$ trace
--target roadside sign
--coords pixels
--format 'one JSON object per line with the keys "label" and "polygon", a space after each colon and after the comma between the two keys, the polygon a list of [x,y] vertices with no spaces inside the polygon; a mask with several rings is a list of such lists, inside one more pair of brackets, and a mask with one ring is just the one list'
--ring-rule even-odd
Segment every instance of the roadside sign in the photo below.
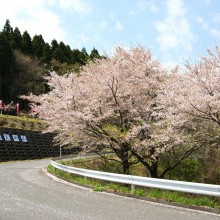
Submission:
{"label": "roadside sign", "polygon": [[11,141],[10,135],[8,134],[3,134],[4,136],[5,141]]}
{"label": "roadside sign", "polygon": [[18,135],[12,135],[13,139],[15,142],[19,142],[19,138]]}
{"label": "roadside sign", "polygon": [[20,137],[21,137],[22,142],[27,142],[27,139],[25,135],[21,135]]}

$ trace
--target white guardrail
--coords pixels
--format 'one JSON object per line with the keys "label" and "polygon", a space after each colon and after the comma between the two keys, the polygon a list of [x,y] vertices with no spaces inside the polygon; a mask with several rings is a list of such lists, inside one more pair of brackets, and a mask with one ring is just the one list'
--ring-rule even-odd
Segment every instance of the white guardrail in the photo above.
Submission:
{"label": "white guardrail", "polygon": [[129,175],[118,174],[91,170],[72,167],[61,164],[52,160],[51,159],[51,164],[54,168],[67,172],[85,177],[87,177],[104,180],[108,181],[121,183],[126,184],[130,184],[131,186],[132,192],[134,191],[134,187],[137,186],[142,186],[146,187],[163,189],[190,193],[207,195],[212,196],[220,196],[220,185],[197,183],[181,181],[168,180],[162,179],[144,177]]}

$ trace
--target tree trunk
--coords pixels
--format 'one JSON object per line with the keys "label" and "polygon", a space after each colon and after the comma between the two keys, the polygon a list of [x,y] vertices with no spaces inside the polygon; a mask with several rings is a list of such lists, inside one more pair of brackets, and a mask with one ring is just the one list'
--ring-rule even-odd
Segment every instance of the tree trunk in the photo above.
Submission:
{"label": "tree trunk", "polygon": [[152,178],[159,178],[158,175],[158,162],[156,161],[157,162],[152,162],[152,165],[149,171]]}
{"label": "tree trunk", "polygon": [[122,153],[121,151],[122,155],[122,162],[123,170],[124,174],[129,174],[129,170],[131,163],[130,165],[129,158],[129,147],[127,143],[122,143],[121,149]]}
{"label": "tree trunk", "polygon": [[129,161],[129,145],[127,143],[123,143],[120,145],[120,149],[118,149],[112,148],[121,161],[121,162],[123,169],[123,173],[125,174],[129,174],[129,169],[131,165],[131,163]]}
{"label": "tree trunk", "polygon": [[123,161],[122,159],[123,173],[125,174],[129,174],[130,163],[129,162],[128,157],[124,157]]}
{"label": "tree trunk", "polygon": [[137,158],[139,162],[143,165],[150,174],[151,177],[154,178],[159,178],[158,175],[158,159],[155,161],[151,160],[150,162],[147,161],[145,156],[142,155],[132,149],[131,150],[131,154],[132,152],[133,156]]}

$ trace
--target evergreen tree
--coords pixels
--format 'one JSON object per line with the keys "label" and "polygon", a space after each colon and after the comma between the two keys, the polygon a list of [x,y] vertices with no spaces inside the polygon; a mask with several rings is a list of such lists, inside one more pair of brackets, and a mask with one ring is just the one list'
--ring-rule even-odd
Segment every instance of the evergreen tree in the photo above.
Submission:
{"label": "evergreen tree", "polygon": [[88,61],[89,57],[89,56],[87,52],[85,47],[83,47],[81,53],[81,59],[83,63],[84,66]]}
{"label": "evergreen tree", "polygon": [[3,34],[6,39],[10,42],[11,40],[11,36],[13,33],[13,29],[10,24],[10,21],[7,19],[2,31]]}
{"label": "evergreen tree", "polygon": [[15,49],[20,49],[21,51],[22,45],[22,36],[19,29],[16,27],[14,30],[13,34],[12,35],[12,48]]}
{"label": "evergreen tree", "polygon": [[9,19],[7,19],[5,24],[3,28],[3,31],[1,32],[6,33],[12,34],[13,32],[13,28],[11,27]]}
{"label": "evergreen tree", "polygon": [[55,53],[54,52],[58,47],[59,46],[57,41],[54,39],[53,41],[52,39],[51,46],[51,53]]}
{"label": "evergreen tree", "polygon": [[81,51],[79,49],[75,49],[73,50],[72,51],[72,63],[74,64],[79,63],[81,66],[83,63],[81,59]]}
{"label": "evergreen tree", "polygon": [[3,33],[0,33],[0,96],[1,100],[3,97],[5,102],[7,97],[9,100],[12,87],[11,89],[11,85],[12,75],[11,77],[12,72],[12,68],[14,61],[13,53],[9,43],[5,38]]}
{"label": "evergreen tree", "polygon": [[51,48],[49,44],[47,43],[45,43],[43,49],[43,54],[41,58],[41,61],[44,63],[48,64],[51,60],[52,59]]}
{"label": "evergreen tree", "polygon": [[[61,63],[65,63],[70,64],[72,59],[70,58],[72,58],[72,54],[70,53],[72,53],[70,48],[67,44],[67,46],[61,41],[57,47],[55,49],[52,55],[52,59],[53,58],[60,62]],[[53,47],[52,45],[52,49],[53,51]]]}
{"label": "evergreen tree", "polygon": [[66,45],[61,41],[59,45],[59,47],[61,51],[63,57],[61,58],[63,58],[61,62],[66,62],[64,63],[70,64],[71,62],[71,50],[69,46],[70,45]]}
{"label": "evergreen tree", "polygon": [[26,31],[25,31],[22,36],[22,51],[24,54],[31,55],[32,53],[32,43],[31,38],[28,32]]}
{"label": "evergreen tree", "polygon": [[5,38],[3,34],[0,34],[0,71],[1,75],[6,75],[8,73],[11,66],[11,64],[13,60],[13,54],[10,46],[8,42]]}
{"label": "evergreen tree", "polygon": [[43,53],[43,48],[45,43],[43,38],[42,35],[35,35],[32,40],[32,47],[34,56],[36,56],[39,60],[42,57]]}
{"label": "evergreen tree", "polygon": [[100,59],[101,57],[99,54],[98,50],[94,48],[93,48],[90,54],[90,58],[93,60],[94,59]]}
{"label": "evergreen tree", "polygon": [[52,58],[62,63],[63,61],[64,63],[64,60],[62,52],[60,48],[61,47],[57,47],[54,51],[52,55]]}

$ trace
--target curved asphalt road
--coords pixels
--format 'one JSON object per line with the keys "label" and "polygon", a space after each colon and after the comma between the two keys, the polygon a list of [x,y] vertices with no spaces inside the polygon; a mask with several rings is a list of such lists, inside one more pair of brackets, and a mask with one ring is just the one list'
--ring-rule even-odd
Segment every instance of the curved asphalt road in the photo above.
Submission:
{"label": "curved asphalt road", "polygon": [[191,210],[137,200],[104,193],[99,193],[58,182],[52,179],[41,170],[49,164],[49,159],[45,160],[41,160],[14,162],[0,163],[0,220],[59,220],[133,220],[205,220],[220,220],[220,215]]}

